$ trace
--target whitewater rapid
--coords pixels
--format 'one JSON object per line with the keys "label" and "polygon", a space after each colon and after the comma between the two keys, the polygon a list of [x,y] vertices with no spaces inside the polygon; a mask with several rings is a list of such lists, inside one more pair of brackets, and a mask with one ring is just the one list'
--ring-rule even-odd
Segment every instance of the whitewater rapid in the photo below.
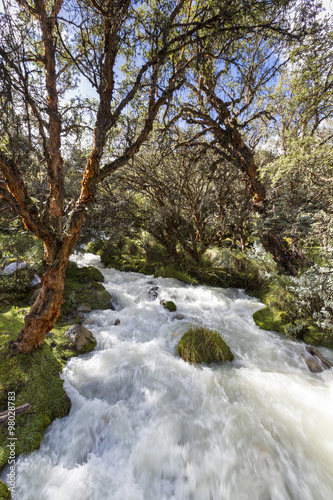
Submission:
{"label": "whitewater rapid", "polygon": [[[106,289],[112,294],[116,310],[94,311],[86,315],[85,326],[92,331],[97,341],[96,351],[69,361],[63,372],[66,390],[73,404],[69,415],[52,423],[45,434],[39,450],[18,459],[16,500],[329,500],[333,498],[333,369],[315,375],[309,371],[301,355],[305,348],[271,332],[261,331],[254,323],[251,315],[263,305],[240,290],[187,285],[172,279],[155,278],[135,273],[124,273],[111,269],[103,269],[98,257],[88,254],[75,257],[79,265],[95,265],[104,275]],[[198,324],[220,331],[236,357],[232,363],[197,366],[189,365],[174,354],[180,336],[192,325]],[[162,299],[175,301],[177,313],[171,313],[159,304]],[[158,286],[158,296],[154,299],[148,292]],[[331,352],[326,351],[325,355],[332,358]]]}

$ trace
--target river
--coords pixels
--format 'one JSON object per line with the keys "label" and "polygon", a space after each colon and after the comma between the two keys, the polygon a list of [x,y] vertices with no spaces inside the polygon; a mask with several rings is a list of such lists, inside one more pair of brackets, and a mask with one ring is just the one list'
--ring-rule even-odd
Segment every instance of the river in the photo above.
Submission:
{"label": "river", "polygon": [[[263,305],[240,290],[186,285],[173,279],[155,278],[103,268],[96,256],[86,254],[75,258],[80,265],[95,265],[104,274],[106,287],[114,298],[115,310],[94,311],[86,315],[85,324],[93,333],[99,345],[92,353],[70,360],[63,371],[66,390],[72,402],[71,412],[67,417],[54,421],[45,434],[39,451],[18,458],[16,500],[331,500],[333,496],[333,370],[315,374],[309,371],[301,355],[305,348],[275,333],[259,330],[251,315]],[[235,355],[235,361],[221,365],[194,366],[186,363],[174,354],[180,336],[193,324],[219,330]],[[177,304],[177,313],[171,313],[159,304],[161,299],[172,300]],[[149,296],[149,290],[157,286],[158,297]],[[331,360],[333,353],[323,351]]]}

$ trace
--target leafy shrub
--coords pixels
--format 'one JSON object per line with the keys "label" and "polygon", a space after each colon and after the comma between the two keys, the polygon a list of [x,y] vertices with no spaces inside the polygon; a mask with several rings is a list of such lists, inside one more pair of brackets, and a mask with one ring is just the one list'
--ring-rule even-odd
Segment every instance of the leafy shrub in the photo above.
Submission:
{"label": "leafy shrub", "polygon": [[295,294],[294,306],[299,316],[305,318],[310,315],[315,321],[318,326],[332,333],[333,333],[333,267],[326,266],[322,267],[315,265],[303,273],[298,277],[292,278],[289,289]]}

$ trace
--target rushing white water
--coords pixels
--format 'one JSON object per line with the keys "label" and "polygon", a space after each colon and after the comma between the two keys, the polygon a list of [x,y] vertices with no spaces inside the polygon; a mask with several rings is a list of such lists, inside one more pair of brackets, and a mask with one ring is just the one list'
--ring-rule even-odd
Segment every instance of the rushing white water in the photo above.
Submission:
{"label": "rushing white water", "polygon": [[[45,434],[39,451],[19,458],[17,466],[17,492],[14,498],[21,500],[326,500],[333,499],[333,369],[316,375],[309,371],[301,355],[303,348],[274,333],[260,331],[253,322],[252,313],[263,306],[239,290],[225,290],[208,287],[190,287],[172,279],[154,279],[143,275],[104,269],[105,286],[117,300],[117,310],[95,311],[87,315],[87,325],[99,343],[94,352],[70,361],[64,371],[65,387],[72,401],[70,415],[53,423]],[[235,355],[235,361],[223,365],[195,366],[187,364],[174,354],[180,336],[193,324],[201,324],[221,332]],[[102,267],[97,257],[88,254],[80,257],[80,264]],[[160,299],[171,299],[177,304],[177,313],[171,313],[160,305]],[[156,300],[149,300],[148,292],[153,286],[152,281],[159,287]]]}

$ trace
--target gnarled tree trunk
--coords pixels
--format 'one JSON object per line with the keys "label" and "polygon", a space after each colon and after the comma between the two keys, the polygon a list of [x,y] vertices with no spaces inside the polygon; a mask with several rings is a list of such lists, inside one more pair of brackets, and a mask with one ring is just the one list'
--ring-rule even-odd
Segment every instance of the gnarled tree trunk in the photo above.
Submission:
{"label": "gnarled tree trunk", "polygon": [[38,295],[33,305],[25,319],[25,323],[17,339],[11,343],[12,349],[18,352],[27,353],[39,346],[43,340],[45,334],[52,330],[57,319],[60,315],[60,310],[64,295],[65,287],[65,275],[71,253],[78,235],[83,220],[77,220],[76,225],[71,238],[65,237],[62,242],[51,248],[45,245],[46,268],[41,279],[42,285]]}

